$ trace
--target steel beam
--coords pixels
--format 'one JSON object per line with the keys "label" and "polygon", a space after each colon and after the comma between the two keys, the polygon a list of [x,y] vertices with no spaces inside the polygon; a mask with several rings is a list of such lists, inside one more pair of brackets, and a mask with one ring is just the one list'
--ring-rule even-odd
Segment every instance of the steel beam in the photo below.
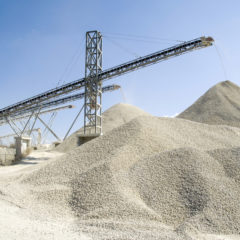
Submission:
{"label": "steel beam", "polygon": [[14,128],[12,125],[10,120],[6,117],[6,122],[9,124],[10,128],[14,131],[17,136],[19,136],[19,134]]}
{"label": "steel beam", "polygon": [[[16,136],[16,132],[15,134],[11,134],[3,136],[0,136],[0,139],[2,139]],[[39,133],[40,128],[36,128],[38,129],[33,129],[31,133],[34,131],[38,131]],[[31,135],[30,132],[30,131],[25,132],[30,135]]]}
{"label": "steel beam", "polygon": [[[58,111],[66,109],[70,109],[76,107],[73,105],[66,105],[68,106],[57,107],[59,108],[50,109],[45,111],[39,112],[39,115],[47,114],[49,113]],[[29,112],[27,111],[23,111],[25,112],[16,116],[11,116],[16,118],[13,118],[10,120],[19,121],[23,119],[27,118],[32,115],[27,113]],[[4,120],[0,120],[0,126],[6,123],[6,119],[4,122]],[[35,110],[37,109],[36,107]]]}
{"label": "steel beam", "polygon": [[26,124],[25,125],[21,133],[21,137],[22,136],[25,130],[30,122],[31,119],[34,114],[34,110],[31,115],[29,117]]}
{"label": "steel beam", "polygon": [[31,134],[33,130],[39,115],[41,111],[41,107],[35,115],[35,118],[31,128],[29,136],[30,134],[31,136]]}
{"label": "steel beam", "polygon": [[84,135],[100,135],[102,132],[102,84],[99,80],[99,75],[102,71],[102,37],[99,31],[91,31],[86,33],[86,48],[85,71],[85,88],[84,111]]}
{"label": "steel beam", "polygon": [[84,104],[82,107],[75,118],[67,132],[64,138],[64,141],[66,139],[69,134],[71,130],[78,118],[82,111],[84,107]]}
{"label": "steel beam", "polygon": [[55,133],[47,124],[46,122],[45,124],[45,120],[44,122],[38,115],[38,118],[43,125],[47,128],[58,141],[62,141],[61,140]]}

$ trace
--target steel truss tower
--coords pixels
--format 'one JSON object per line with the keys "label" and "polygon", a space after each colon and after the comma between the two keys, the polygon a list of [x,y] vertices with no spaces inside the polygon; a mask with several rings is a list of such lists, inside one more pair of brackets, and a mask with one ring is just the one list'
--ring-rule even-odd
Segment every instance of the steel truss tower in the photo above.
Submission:
{"label": "steel truss tower", "polygon": [[86,48],[85,71],[85,92],[84,115],[84,135],[89,136],[97,136],[102,134],[102,84],[99,80],[99,75],[102,71],[102,37],[99,31],[90,31],[86,33]]}

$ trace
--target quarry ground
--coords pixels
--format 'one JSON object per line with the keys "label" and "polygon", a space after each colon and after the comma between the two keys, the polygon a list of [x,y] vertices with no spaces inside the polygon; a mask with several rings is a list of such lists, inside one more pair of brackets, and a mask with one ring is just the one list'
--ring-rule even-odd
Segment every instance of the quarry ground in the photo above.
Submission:
{"label": "quarry ground", "polygon": [[0,240],[15,239],[27,240],[34,239],[38,240],[43,239],[89,239],[82,234],[77,232],[72,229],[74,221],[73,218],[55,219],[48,215],[43,214],[40,212],[34,213],[17,204],[15,199],[11,197],[11,193],[6,192],[6,185],[8,185],[12,178],[17,178],[24,174],[28,174],[32,172],[42,165],[61,155],[63,153],[46,151],[42,150],[43,151],[34,151],[26,158],[14,165],[0,168],[0,236]]}
{"label": "quarry ground", "polygon": [[[77,220],[73,217],[68,217],[64,216],[64,218],[54,217],[50,214],[46,216],[46,213],[36,212],[31,211],[31,210],[18,205],[16,199],[11,196],[12,192],[6,192],[6,187],[12,178],[18,178],[25,174],[30,174],[43,165],[55,158],[65,154],[62,153],[47,151],[41,150],[43,151],[34,151],[26,158],[17,164],[10,166],[0,168],[0,240],[11,240],[15,239],[28,240],[37,239],[35,240],[50,239],[62,239],[66,240],[75,239],[85,240],[92,239],[96,239],[84,232],[91,232],[96,234],[100,233],[106,236],[111,236],[111,238],[106,237],[105,239],[119,239],[119,236],[124,236],[126,237],[121,239],[131,239],[130,237],[133,233],[131,229],[121,231],[107,228],[106,229],[102,228],[94,227],[94,221],[90,224],[82,224],[83,232],[79,231],[79,225],[75,223]],[[192,235],[192,239],[229,240],[239,240],[240,236],[233,235],[201,234],[197,233]],[[178,239],[172,235],[172,229],[167,226],[162,224],[154,226],[161,229],[164,236],[170,235],[168,239]],[[146,229],[148,224],[151,225],[151,222],[147,223],[143,223],[142,229]],[[134,224],[130,222],[129,223],[125,222],[126,225]],[[154,227],[151,229],[153,235]],[[136,236],[139,233],[135,232],[134,233]],[[158,239],[155,235],[154,239]],[[160,234],[159,239],[162,239]],[[187,237],[186,239],[191,239]]]}

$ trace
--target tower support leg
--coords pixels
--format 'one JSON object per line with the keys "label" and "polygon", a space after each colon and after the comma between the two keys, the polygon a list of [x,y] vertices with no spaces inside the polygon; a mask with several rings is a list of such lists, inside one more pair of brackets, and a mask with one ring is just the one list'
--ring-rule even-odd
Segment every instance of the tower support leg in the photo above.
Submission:
{"label": "tower support leg", "polygon": [[98,136],[102,134],[102,83],[98,81],[98,76],[100,72],[101,74],[102,68],[102,37],[99,31],[91,31],[86,33],[86,48],[85,71],[85,91],[84,114],[84,136],[88,137],[89,136]]}

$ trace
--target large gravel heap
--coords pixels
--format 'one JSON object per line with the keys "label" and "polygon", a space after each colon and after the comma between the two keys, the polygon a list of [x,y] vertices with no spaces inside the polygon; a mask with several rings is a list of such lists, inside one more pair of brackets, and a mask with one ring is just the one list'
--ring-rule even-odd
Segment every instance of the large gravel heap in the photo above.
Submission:
{"label": "large gravel heap", "polygon": [[[211,239],[209,234],[221,235],[240,234],[240,159],[240,129],[228,126],[218,126],[199,123],[182,119],[162,118],[157,118],[136,110],[135,114],[137,117],[125,123],[120,118],[118,127],[110,126],[108,130],[104,135],[76,148],[30,174],[17,180],[18,189],[24,192],[24,206],[33,209],[38,208],[51,214],[70,214],[76,217],[76,226],[94,239],[204,239]],[[127,108],[131,112],[134,107],[121,104],[110,109],[108,119],[115,119],[114,113],[123,115],[127,118]]]}
{"label": "large gravel heap", "polygon": [[[149,114],[138,108],[134,106],[127,104],[119,103],[110,108],[106,111],[103,113],[102,118],[103,124],[102,122],[103,128],[103,132],[106,133],[114,128],[115,128],[129,121],[138,116],[145,115],[149,115]],[[84,133],[83,132],[83,128],[81,128],[70,136],[62,143],[55,149],[58,151],[63,152],[67,152],[77,147],[78,147],[78,134]]]}
{"label": "large gravel heap", "polygon": [[225,81],[219,83],[211,88],[192,105],[179,115],[176,117],[209,124],[224,124],[236,127],[240,127],[240,87],[233,83],[229,81]]}

